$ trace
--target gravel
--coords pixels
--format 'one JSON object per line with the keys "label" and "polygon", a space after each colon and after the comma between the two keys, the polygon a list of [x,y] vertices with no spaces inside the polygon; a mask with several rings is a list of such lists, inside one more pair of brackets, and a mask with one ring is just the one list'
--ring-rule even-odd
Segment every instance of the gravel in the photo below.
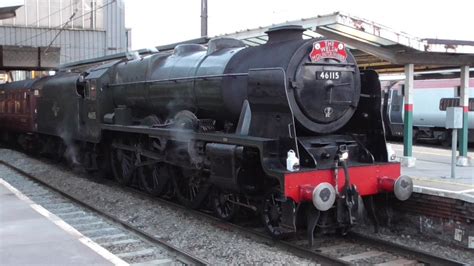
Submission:
{"label": "gravel", "polygon": [[[74,173],[63,167],[36,160],[16,151],[0,149],[0,159],[8,162],[60,189],[80,199],[93,204],[98,208],[131,223],[149,233],[202,258],[213,264],[315,264],[315,262],[296,256],[290,252],[246,237],[230,230],[196,218],[184,210],[179,210],[160,203],[138,194],[102,184],[100,179],[92,180],[85,175],[78,173]],[[400,234],[381,227],[380,233],[375,234],[370,226],[360,226],[355,229],[357,232],[441,256],[470,264],[474,261],[474,254],[471,250],[463,249],[441,241],[427,238],[416,234]],[[350,253],[356,253],[377,250],[361,245],[350,250],[344,249],[336,249],[328,252],[338,257]],[[338,240],[334,240],[329,237],[325,236],[315,240],[318,246],[322,248],[339,244]],[[379,258],[356,261],[359,265],[377,263]],[[111,240],[104,237],[98,243],[105,243]],[[84,214],[71,215],[80,219]],[[383,260],[387,262],[387,257]]]}
{"label": "gravel", "polygon": [[440,240],[432,239],[422,235],[410,234],[401,234],[398,232],[393,232],[387,228],[380,228],[379,233],[374,233],[372,228],[369,226],[359,226],[354,231],[377,238],[399,244],[403,246],[409,247],[427,252],[428,253],[458,261],[463,262],[469,265],[474,265],[474,251],[457,247],[449,243]]}
{"label": "gravel", "polygon": [[[92,182],[81,174],[73,173],[63,167],[36,160],[16,151],[5,149],[0,149],[0,159],[5,161],[77,198],[95,206],[99,209],[137,226],[143,230],[156,236],[213,264],[295,264],[316,265],[314,261],[299,257],[287,251],[246,237],[196,218],[182,210],[177,210],[137,194],[122,190],[118,188],[100,184],[100,180]],[[85,214],[77,214],[67,218],[76,218]]]}

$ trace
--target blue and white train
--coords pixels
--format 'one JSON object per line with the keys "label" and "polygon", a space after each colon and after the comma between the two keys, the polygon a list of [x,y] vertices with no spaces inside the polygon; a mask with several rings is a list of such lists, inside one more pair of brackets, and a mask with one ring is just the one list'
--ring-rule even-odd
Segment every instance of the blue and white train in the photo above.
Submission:
{"label": "blue and white train", "polygon": [[[449,145],[451,140],[449,131],[445,129],[446,117],[446,112],[445,110],[447,106],[459,106],[460,84],[460,78],[455,79],[442,79],[414,80],[414,86],[413,125],[414,141],[429,141]],[[403,137],[404,113],[404,81],[396,81],[382,81],[382,88],[384,92],[384,106],[383,110],[387,136],[394,138]],[[470,143],[474,143],[474,79],[470,78],[469,93],[470,96],[468,109],[469,111],[468,123],[469,129],[468,138]]]}

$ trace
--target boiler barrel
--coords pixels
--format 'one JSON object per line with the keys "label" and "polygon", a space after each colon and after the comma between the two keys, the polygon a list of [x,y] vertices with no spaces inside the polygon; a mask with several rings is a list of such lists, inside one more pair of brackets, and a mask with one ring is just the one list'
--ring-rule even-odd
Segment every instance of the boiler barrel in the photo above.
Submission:
{"label": "boiler barrel", "polygon": [[195,112],[204,117],[235,119],[239,116],[241,106],[246,97],[246,87],[238,87],[226,88],[227,79],[234,79],[238,77],[223,77],[225,69],[229,61],[242,47],[241,41],[225,39],[210,41],[208,48],[202,45],[192,44],[178,45],[173,52],[162,52],[140,59],[121,63],[117,66],[116,83],[113,88],[114,105],[125,105],[131,108],[141,110],[144,114],[154,113],[163,118],[167,118],[184,109]]}

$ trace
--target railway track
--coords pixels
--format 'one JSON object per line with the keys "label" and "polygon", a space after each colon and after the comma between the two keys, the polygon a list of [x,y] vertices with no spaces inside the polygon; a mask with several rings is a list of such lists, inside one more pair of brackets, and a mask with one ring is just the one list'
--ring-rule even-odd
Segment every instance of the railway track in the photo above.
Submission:
{"label": "railway track", "polygon": [[[289,240],[275,240],[266,234],[262,228],[251,227],[223,221],[206,212],[188,209],[174,202],[154,197],[134,188],[125,188],[111,181],[100,180],[111,186],[115,186],[141,195],[161,204],[165,204],[173,208],[185,209],[189,214],[208,221],[216,226],[237,232],[255,240],[289,251],[298,256],[314,260],[324,265],[361,265],[365,264],[390,265],[463,265],[459,262],[410,248],[386,241],[350,232],[347,237],[325,237],[317,238],[314,248],[307,247],[307,239],[295,237]],[[172,246],[138,228],[134,228],[131,224],[105,213],[86,203],[46,183],[34,176],[6,162],[0,160],[0,164],[4,165],[16,172],[60,194],[64,197],[75,202],[83,207],[96,213],[115,223],[147,240],[158,245],[165,245],[167,250],[177,255],[184,264],[207,264],[206,262]]]}
{"label": "railway track", "polygon": [[316,243],[313,248],[308,247],[305,236],[288,240],[277,240],[273,239],[267,234],[263,228],[251,228],[234,223],[223,221],[208,213],[195,210],[191,210],[174,202],[151,196],[139,190],[132,188],[124,188],[150,198],[155,201],[160,203],[169,205],[175,208],[185,209],[195,215],[206,219],[219,226],[234,230],[258,241],[262,241],[292,252],[297,255],[313,259],[324,265],[365,265],[370,264],[385,265],[464,265],[463,263],[434,255],[420,250],[416,250],[394,243],[375,238],[352,232],[345,237],[338,237],[332,236],[315,239]]}
{"label": "railway track", "polygon": [[30,174],[14,166],[3,161],[0,161],[0,165],[3,165],[22,176],[27,178],[28,182],[23,182],[22,187],[22,193],[32,200],[63,220],[82,234],[100,245],[124,261],[134,266],[147,265],[171,264],[196,265],[208,265],[208,262],[166,242],[140,229],[129,223],[102,211],[89,204],[74,197],[52,186]]}

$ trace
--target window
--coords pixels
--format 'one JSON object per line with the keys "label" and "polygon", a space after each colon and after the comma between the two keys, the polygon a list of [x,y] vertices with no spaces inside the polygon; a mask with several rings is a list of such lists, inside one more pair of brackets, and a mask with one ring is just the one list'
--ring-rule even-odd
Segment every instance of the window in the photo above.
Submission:
{"label": "window", "polygon": [[439,110],[442,111],[446,111],[448,107],[455,107],[460,105],[460,99],[458,98],[442,98],[440,101],[439,106]]}
{"label": "window", "polygon": [[7,113],[13,113],[13,99],[12,95],[14,94],[10,93],[7,96],[7,103],[6,101],[7,109]]}
{"label": "window", "polygon": [[[61,11],[62,13],[62,21],[59,23],[62,25],[68,21],[72,14],[74,10],[74,0],[69,0],[67,1],[62,1]],[[71,28],[72,24],[73,23],[69,23],[66,27],[67,28]]]}
{"label": "window", "polygon": [[38,21],[37,25],[41,27],[50,27],[50,7],[49,0],[38,0]]}
{"label": "window", "polygon": [[73,24],[73,28],[83,28],[84,11],[83,0],[73,0],[74,2],[73,6],[74,6],[75,15],[71,24]]}
{"label": "window", "polygon": [[4,113],[5,111],[5,101],[6,103],[5,91],[0,91],[0,113]]}
{"label": "window", "polygon": [[25,3],[26,7],[27,25],[30,26],[37,26],[38,20],[38,5],[37,0],[26,0]]}
{"label": "window", "polygon": [[88,28],[93,29],[95,28],[94,15],[95,17],[94,11],[96,6],[96,2],[93,0],[84,0],[84,4],[83,8],[84,12],[84,28]]}
{"label": "window", "polygon": [[51,25],[50,23],[50,27],[59,27],[61,24],[61,0],[50,0],[50,18],[49,18]]}
{"label": "window", "polygon": [[24,104],[24,113],[28,114],[30,111],[30,95],[31,94],[27,93],[26,98]]}
{"label": "window", "polygon": [[93,14],[93,15],[95,19],[95,25],[96,29],[103,29],[104,27],[103,23],[104,17],[103,13],[105,8],[104,5],[104,1],[102,0],[96,0],[95,7]]}
{"label": "window", "polygon": [[11,100],[7,101],[7,113],[11,114],[11,112],[12,114],[14,109],[12,108],[14,107],[13,104],[14,104],[13,100],[9,99]]}
{"label": "window", "polygon": [[14,113],[21,113],[21,93],[17,93],[15,94],[14,107]]}
{"label": "window", "polygon": [[20,113],[21,113],[21,106],[20,101],[15,100],[14,105],[14,112],[15,114]]}

